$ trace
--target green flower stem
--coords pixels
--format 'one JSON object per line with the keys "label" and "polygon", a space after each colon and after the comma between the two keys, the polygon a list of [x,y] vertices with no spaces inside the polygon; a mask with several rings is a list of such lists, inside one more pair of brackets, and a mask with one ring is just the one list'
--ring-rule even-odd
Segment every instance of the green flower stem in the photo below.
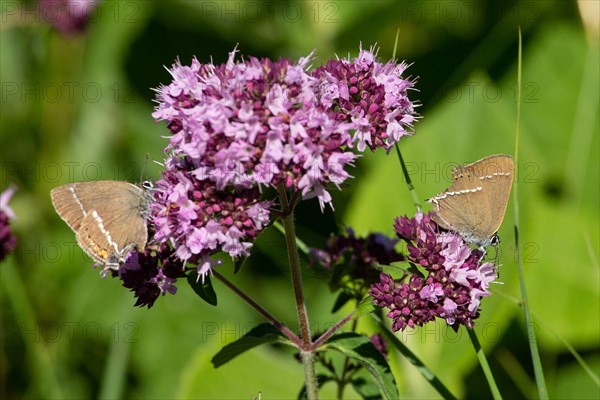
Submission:
{"label": "green flower stem", "polygon": [[304,345],[304,349],[309,349],[311,344],[311,338],[308,318],[302,284],[302,279],[300,269],[300,264],[297,245],[295,239],[296,238],[295,231],[293,210],[290,207],[288,200],[286,191],[284,186],[280,183],[278,190],[281,206],[284,217],[283,217],[286,241],[288,257],[298,316],[301,336]]}
{"label": "green flower stem", "polygon": [[318,388],[316,375],[315,368],[315,353],[311,351],[307,352],[301,350],[300,354],[304,367],[305,375],[305,379],[306,395],[309,400],[318,400]]}
{"label": "green flower stem", "polygon": [[413,202],[418,212],[422,211],[421,210],[420,200],[412,182],[409,174],[405,164],[399,147],[396,142],[395,147],[398,158],[401,165],[402,171],[407,184],[407,187],[411,196]]}
{"label": "green flower stem", "polygon": [[473,329],[466,328],[477,355],[481,367],[487,380],[494,399],[496,400],[503,399],[496,384],[492,373],[488,363],[484,352]]}
{"label": "green flower stem", "polygon": [[277,186],[283,219],[290,270],[300,328],[301,340],[302,338],[301,356],[305,372],[306,393],[309,400],[318,399],[318,389],[315,370],[315,358],[312,349],[312,341],[310,331],[309,321],[303,291],[299,257],[295,231],[293,209],[290,205],[284,185],[281,183]]}
{"label": "green flower stem", "polygon": [[302,346],[302,340],[284,324],[278,320],[271,314],[254,300],[213,268],[212,274],[230,289],[239,296],[262,315],[274,326],[278,329],[290,340],[298,346]]}

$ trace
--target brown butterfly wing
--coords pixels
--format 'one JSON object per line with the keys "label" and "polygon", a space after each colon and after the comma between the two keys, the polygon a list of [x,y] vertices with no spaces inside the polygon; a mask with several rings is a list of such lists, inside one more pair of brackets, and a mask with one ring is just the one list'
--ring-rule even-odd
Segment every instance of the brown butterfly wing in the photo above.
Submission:
{"label": "brown butterfly wing", "polygon": [[89,187],[83,183],[72,183],[70,184],[66,184],[53,189],[50,193],[53,205],[59,215],[69,226],[75,232],[79,229],[82,221],[86,214],[86,212],[79,198],[81,194],[80,191]]}
{"label": "brown butterfly wing", "polygon": [[482,221],[481,227],[485,227],[485,230],[478,230],[488,237],[494,235],[498,230],[504,218],[514,177],[514,162],[512,157],[507,155],[493,155],[485,158],[474,164],[473,168],[475,175],[479,177],[480,183],[487,198],[485,212],[481,219]]}
{"label": "brown butterfly wing", "polygon": [[484,223],[485,216],[481,215],[481,211],[488,200],[485,194],[480,190],[478,186],[462,181],[452,185],[445,191],[434,197],[431,201],[435,206],[435,212],[432,218],[437,224],[446,229],[456,231],[462,234],[469,232],[474,232],[478,231],[479,226]]}
{"label": "brown butterfly wing", "polygon": [[93,210],[85,216],[82,221],[79,229],[76,233],[76,239],[80,247],[95,261],[102,264],[106,263],[111,255],[119,253],[119,249],[113,241],[109,232],[103,225],[101,220]]}
{"label": "brown butterfly wing", "polygon": [[490,238],[498,229],[502,221],[507,205],[511,187],[514,177],[514,163],[512,157],[505,155],[492,155],[473,163],[453,169],[453,184],[445,191],[434,197],[431,201],[436,207],[434,221],[444,228],[459,232],[471,240],[483,242]]}
{"label": "brown butterfly wing", "polygon": [[127,183],[128,186],[114,193],[110,201],[111,209],[104,208],[96,210],[103,222],[105,228],[111,233],[113,241],[115,242],[120,250],[132,245],[141,250],[145,247],[147,240],[147,228],[146,221],[143,215],[148,206],[143,193],[143,190],[136,186]]}
{"label": "brown butterfly wing", "polygon": [[144,214],[148,206],[142,189],[127,182],[111,181],[97,181],[75,183],[64,185],[52,190],[51,195],[55,208],[63,220],[76,232],[78,243],[92,258],[99,262],[105,261],[110,255],[127,247],[136,247],[143,250],[147,241],[147,229]]}

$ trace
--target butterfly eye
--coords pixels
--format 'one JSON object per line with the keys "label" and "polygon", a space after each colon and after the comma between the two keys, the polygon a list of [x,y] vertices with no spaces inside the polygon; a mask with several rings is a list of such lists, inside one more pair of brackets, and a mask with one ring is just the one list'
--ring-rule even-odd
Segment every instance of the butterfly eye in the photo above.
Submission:
{"label": "butterfly eye", "polygon": [[500,243],[500,239],[498,235],[496,234],[494,234],[491,239],[490,242],[491,245],[494,246],[498,246]]}

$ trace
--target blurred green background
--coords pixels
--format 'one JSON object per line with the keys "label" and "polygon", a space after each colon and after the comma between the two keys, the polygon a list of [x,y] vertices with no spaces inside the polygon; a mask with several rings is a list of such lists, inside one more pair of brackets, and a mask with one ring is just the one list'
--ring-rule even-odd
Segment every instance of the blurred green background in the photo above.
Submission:
{"label": "blurred green background", "polygon": [[[161,167],[149,160],[161,160],[168,129],[152,120],[154,88],[171,80],[166,68],[178,57],[186,65],[194,55],[202,62],[222,62],[237,43],[242,54],[277,58],[282,56],[296,59],[317,49],[316,66],[336,55],[356,55],[360,46],[380,45],[379,59],[387,61],[392,55],[396,30],[400,32],[397,56],[412,64],[407,73],[419,79],[412,98],[421,102],[415,136],[400,143],[419,197],[424,200],[449,186],[451,167],[495,153],[515,153],[516,89],[518,25],[523,31],[523,81],[520,148],[518,167],[521,253],[549,391],[551,398],[599,398],[599,388],[568,351],[564,341],[574,347],[597,375],[600,369],[599,242],[599,117],[598,1],[424,1],[265,2],[217,1],[106,1],[95,8],[86,31],[78,35],[62,35],[36,15],[37,2],[3,1],[0,44],[1,104],[0,124],[1,192],[12,182],[20,187],[10,204],[19,218],[12,223],[19,242],[15,251],[0,265],[2,342],[0,361],[0,395],[4,398],[255,398],[295,398],[303,380],[303,369],[287,350],[267,346],[245,354],[215,371],[209,360],[224,344],[232,342],[263,319],[219,282],[214,282],[220,304],[215,309],[198,299],[183,281],[176,296],[160,297],[152,309],[133,308],[134,296],[113,279],[101,280],[75,241],[73,234],[53,210],[48,191],[66,182],[99,179],[138,180],[158,178]],[[302,202],[297,211],[298,235],[311,246],[320,246],[338,227],[350,225],[361,235],[375,230],[391,234],[394,216],[415,213],[396,157],[379,152],[361,157],[348,188],[334,194],[335,212],[320,213],[316,200]],[[482,302],[482,314],[476,329],[505,398],[528,398],[536,396],[517,280],[511,199],[501,233],[501,285],[494,286],[495,295]],[[402,338],[459,398],[491,398],[465,330],[456,334],[439,324],[403,333]],[[244,272],[232,277],[230,262],[219,269],[279,318],[297,328],[282,236],[271,229],[261,234]],[[305,285],[313,331],[323,331],[348,310],[330,315],[335,296],[305,269]],[[403,398],[439,398],[414,368],[395,353],[390,360]],[[359,322],[359,332],[373,332],[372,322],[367,317]],[[334,388],[325,386],[322,398],[334,398]],[[582,13],[593,21],[583,24],[580,7],[593,7]],[[346,398],[358,398],[349,390]]]}

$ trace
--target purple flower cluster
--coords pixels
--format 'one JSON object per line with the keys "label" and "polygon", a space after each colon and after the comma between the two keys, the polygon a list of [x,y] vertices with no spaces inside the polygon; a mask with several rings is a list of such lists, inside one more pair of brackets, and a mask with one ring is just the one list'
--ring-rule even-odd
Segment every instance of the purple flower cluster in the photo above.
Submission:
{"label": "purple flower cluster", "polygon": [[174,285],[177,278],[184,277],[183,263],[174,257],[171,249],[166,245],[162,245],[158,251],[132,252],[129,253],[124,263],[118,270],[112,273],[117,274],[123,282],[123,286],[130,289],[134,292],[137,299],[135,306],[146,306],[150,309],[160,294],[164,295],[168,292],[175,295],[177,289]]}
{"label": "purple flower cluster", "polygon": [[11,186],[0,194],[0,262],[16,247],[16,239],[11,230],[9,223],[11,219],[15,219],[15,215],[11,208],[8,205],[9,200],[14,194],[16,190],[16,186]]}
{"label": "purple flower cluster", "polygon": [[325,249],[310,248],[309,259],[312,265],[317,263],[332,271],[336,265],[344,264],[348,266],[347,274],[354,282],[360,278],[368,285],[375,282],[379,276],[378,270],[372,267],[375,263],[383,265],[389,265],[394,262],[401,261],[405,259],[403,255],[395,250],[395,246],[398,241],[398,239],[388,237],[380,233],[374,233],[370,234],[365,238],[360,238],[356,237],[352,229],[347,228],[346,234],[332,237],[328,240]]}
{"label": "purple flower cluster", "polygon": [[196,179],[190,165],[191,161],[187,158],[182,159],[171,158],[161,180],[157,182],[151,207],[156,229],[154,240],[159,243],[176,242],[175,254],[178,258],[198,265],[198,274],[203,275],[219,262],[209,257],[217,251],[225,251],[233,257],[245,256],[254,239],[269,222],[269,210],[270,202],[260,201],[260,193],[258,188],[246,188],[229,186],[221,190],[217,190],[216,183],[208,179],[200,180]]}
{"label": "purple flower cluster", "polygon": [[384,357],[386,360],[388,357],[388,348],[387,343],[381,334],[375,334],[369,337],[370,340],[376,348]]}
{"label": "purple flower cluster", "polygon": [[402,136],[409,135],[416,117],[413,103],[409,99],[407,93],[414,85],[414,81],[401,77],[408,65],[391,62],[383,64],[376,62],[376,53],[373,49],[366,51],[361,49],[359,56],[352,60],[346,59],[330,60],[326,65],[315,70],[312,75],[319,78],[319,92],[320,100],[325,106],[337,106],[338,117],[351,125],[354,132],[353,140],[358,143],[358,150],[363,152],[367,145],[370,149],[385,148],[387,152]]}
{"label": "purple flower cluster", "polygon": [[407,327],[421,326],[437,317],[442,318],[456,330],[460,324],[473,328],[473,322],[479,315],[478,309],[482,297],[489,296],[489,284],[496,279],[495,267],[489,262],[482,263],[483,252],[471,249],[457,233],[443,231],[431,220],[430,216],[419,213],[414,218],[400,217],[395,220],[395,227],[398,237],[406,242],[409,253],[408,259],[413,263],[423,268],[428,273],[425,277],[415,274],[410,275],[408,282],[398,283],[390,276],[384,273],[380,274],[380,281],[372,286],[370,294],[374,298],[373,304],[387,308],[391,311],[387,314],[393,321],[393,331],[403,330]]}
{"label": "purple flower cluster", "polygon": [[246,60],[236,62],[234,49],[225,65],[203,64],[194,59],[189,67],[176,62],[170,70],[173,80],[169,85],[157,89],[158,106],[153,114],[155,120],[166,120],[171,134],[166,151],[168,155],[162,179],[158,182],[152,207],[157,243],[171,243],[181,260],[199,263],[199,274],[206,274],[215,263],[209,256],[218,251],[224,251],[235,257],[247,255],[253,239],[270,223],[269,201],[260,201],[264,189],[281,187],[301,195],[305,199],[317,196],[322,210],[332,199],[326,187],[332,184],[338,187],[351,175],[346,170],[358,156],[352,150],[355,143],[361,152],[367,145],[372,149],[382,147],[387,149],[408,131],[414,118],[413,107],[405,93],[414,83],[401,77],[406,65],[376,63],[373,51],[362,50],[355,60],[337,60],[311,72],[307,70],[312,54],[295,62],[285,59],[275,61],[250,57]]}

